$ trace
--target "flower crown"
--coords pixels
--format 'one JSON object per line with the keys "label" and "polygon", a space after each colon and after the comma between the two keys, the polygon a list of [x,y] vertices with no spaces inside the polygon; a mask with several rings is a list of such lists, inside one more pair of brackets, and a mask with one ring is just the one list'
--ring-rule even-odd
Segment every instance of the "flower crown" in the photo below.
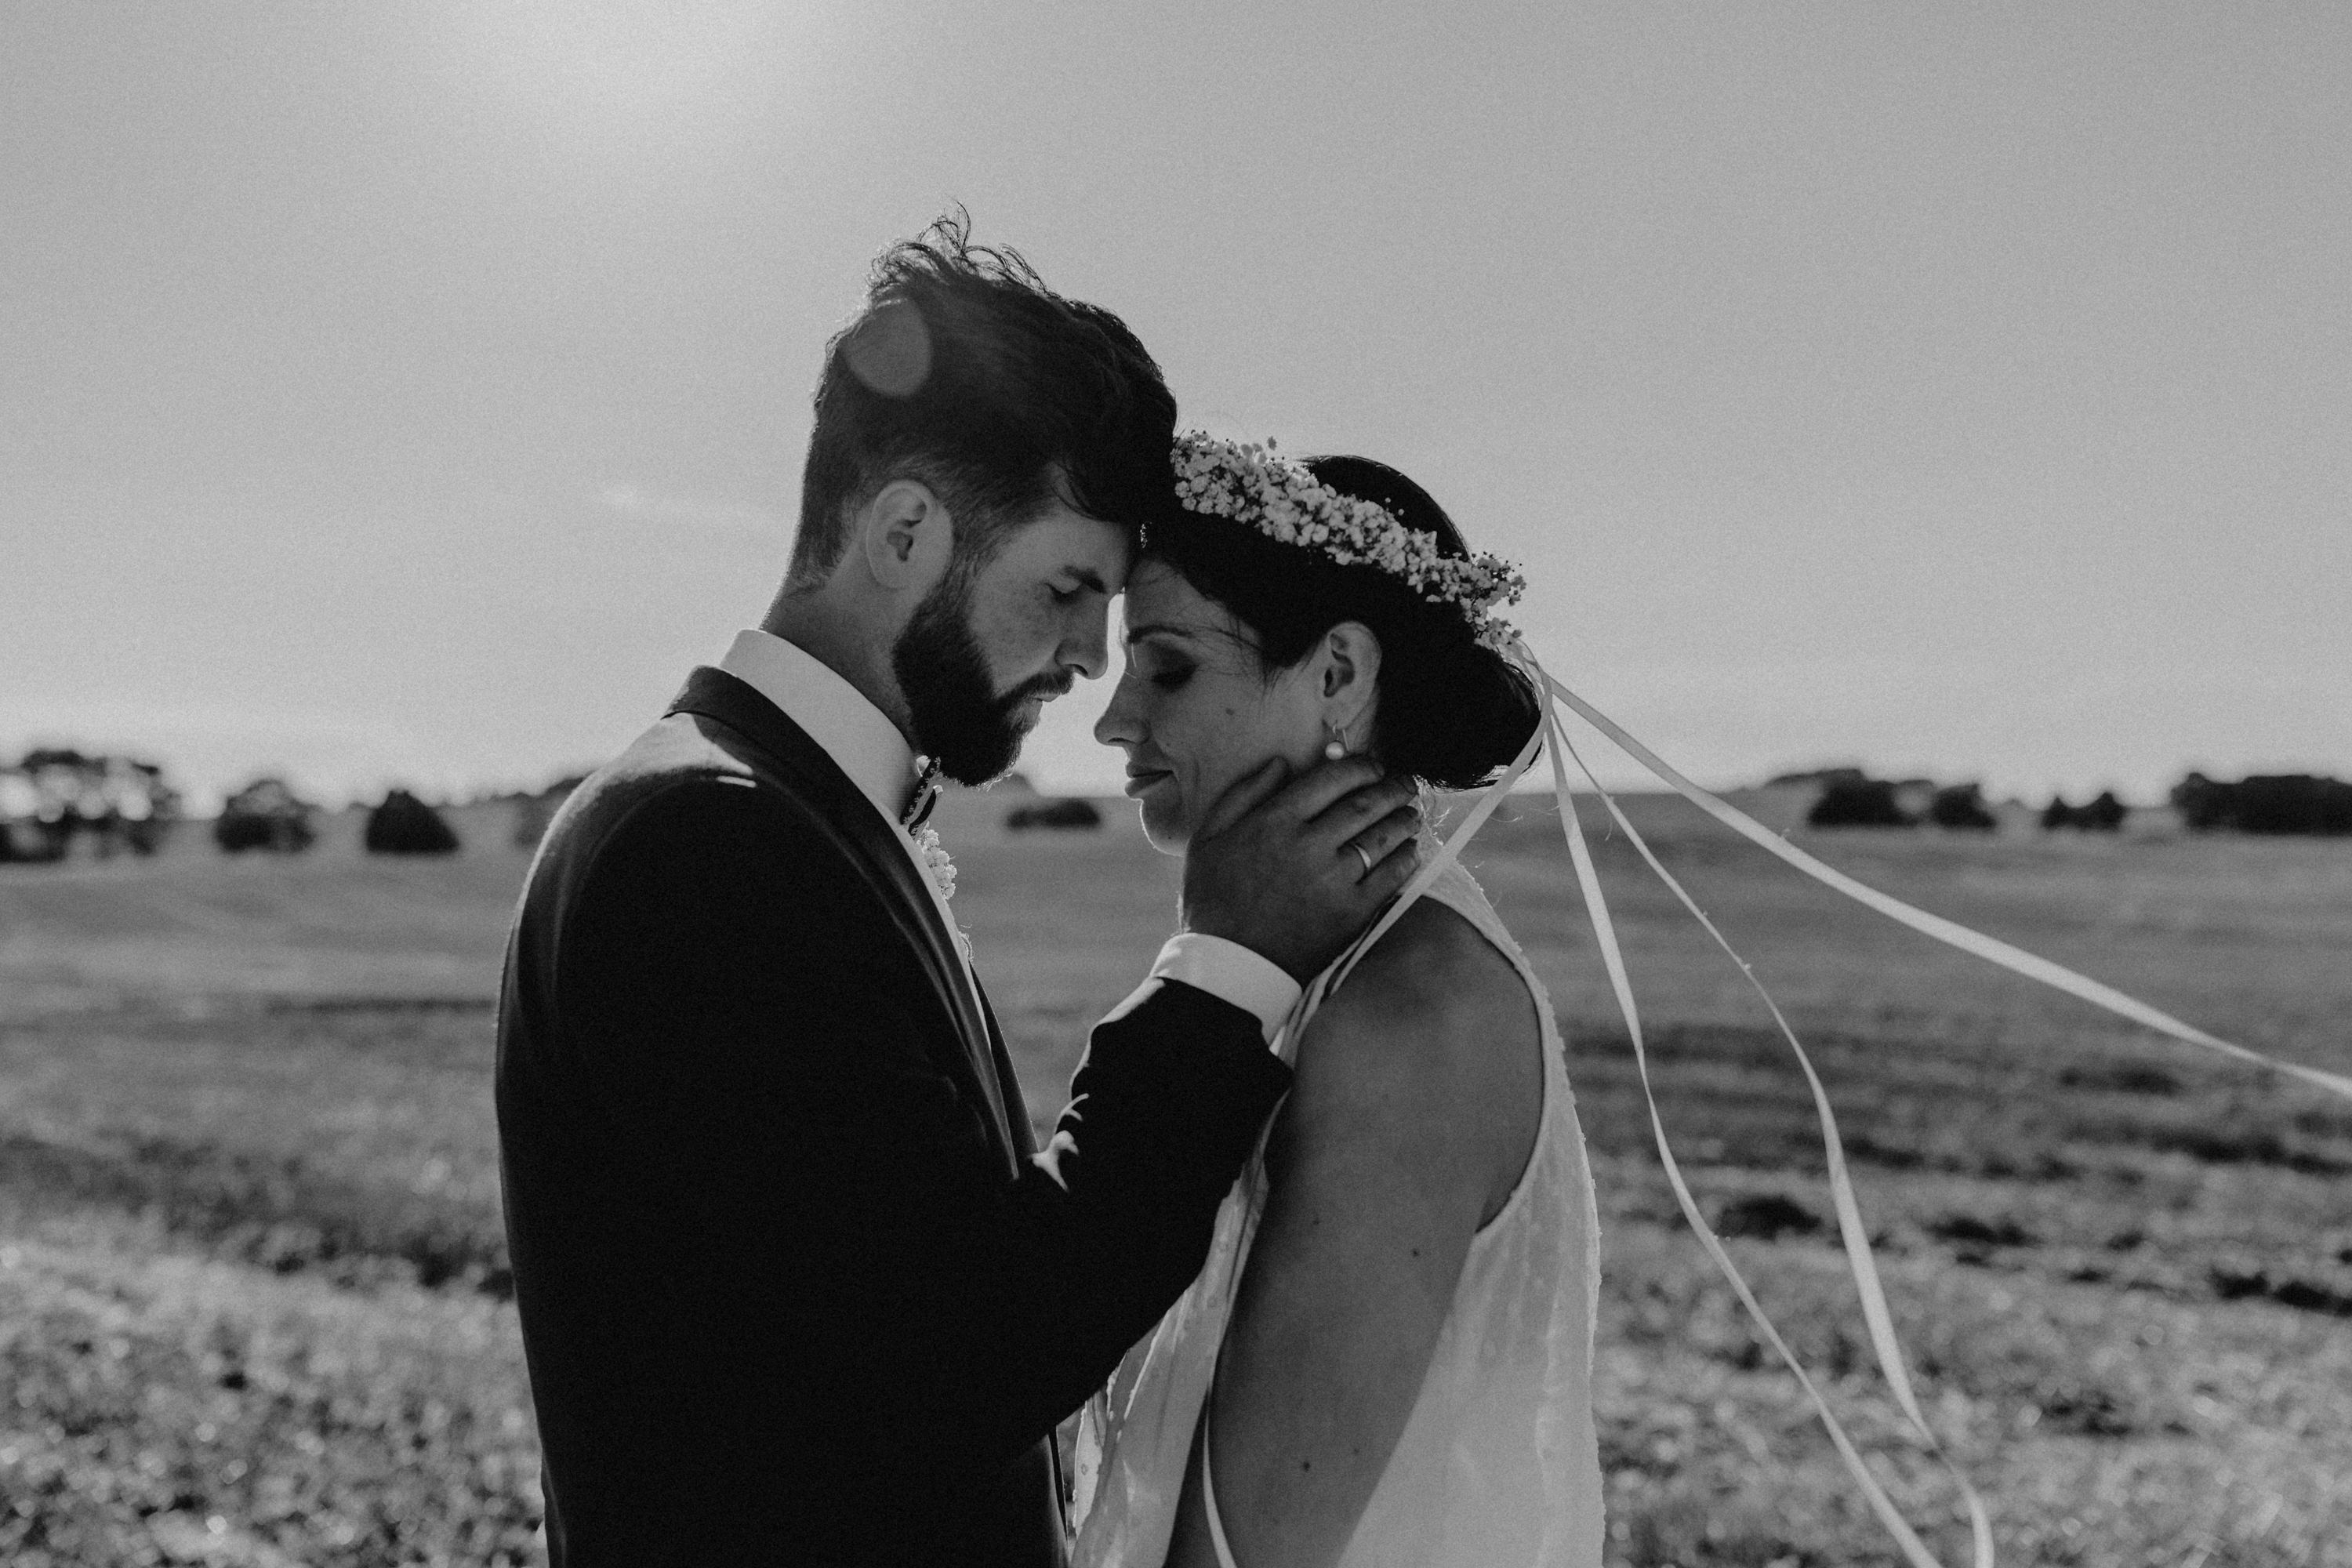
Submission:
{"label": "flower crown", "polygon": [[1443,553],[1436,534],[1407,528],[1392,512],[1374,502],[1342,493],[1319,480],[1304,463],[1276,452],[1272,439],[1263,447],[1218,439],[1197,430],[1179,433],[1171,450],[1178,498],[1186,510],[1243,522],[1278,542],[1316,548],[1341,565],[1368,564],[1405,582],[1427,602],[1454,605],[1468,621],[1477,642],[1499,653],[1507,650],[1517,634],[1497,613],[1497,606],[1517,603],[1527,584],[1517,569],[1499,557],[1481,552],[1464,558]]}

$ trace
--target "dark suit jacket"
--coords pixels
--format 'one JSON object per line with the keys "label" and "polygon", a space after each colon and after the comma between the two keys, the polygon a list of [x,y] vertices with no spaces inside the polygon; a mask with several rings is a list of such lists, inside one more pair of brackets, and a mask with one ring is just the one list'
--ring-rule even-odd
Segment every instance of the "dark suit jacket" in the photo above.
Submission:
{"label": "dark suit jacket", "polygon": [[497,1092],[507,1225],[543,1455],[549,1542],[555,1568],[658,1563],[1016,1563],[1048,1568],[1063,1559],[1050,1435],[1198,1271],[1218,1205],[1288,1081],[1246,1011],[1173,982],[1093,1036],[1060,1124],[1076,1141],[1054,1176],[1034,1165],[1021,1094],[984,1001],[965,1000],[947,928],[894,830],[805,733],[740,680],[704,668],[662,721],[581,787],[551,826],[530,873],[509,943],[500,1010]]}

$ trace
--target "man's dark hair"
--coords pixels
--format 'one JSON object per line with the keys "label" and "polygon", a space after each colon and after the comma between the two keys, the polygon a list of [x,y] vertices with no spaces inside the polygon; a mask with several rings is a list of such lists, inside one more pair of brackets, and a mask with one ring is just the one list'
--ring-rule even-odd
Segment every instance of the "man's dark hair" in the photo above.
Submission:
{"label": "man's dark hair", "polygon": [[956,520],[958,567],[975,571],[1015,528],[1056,499],[1105,521],[1142,521],[1168,504],[1175,405],[1157,365],[1131,331],[1110,311],[1054,294],[1018,253],[971,244],[969,216],[959,208],[876,259],[863,310],[829,342],[816,394],[790,581],[794,589],[815,585],[834,569],[845,544],[846,514],[896,478],[917,478],[935,490]]}

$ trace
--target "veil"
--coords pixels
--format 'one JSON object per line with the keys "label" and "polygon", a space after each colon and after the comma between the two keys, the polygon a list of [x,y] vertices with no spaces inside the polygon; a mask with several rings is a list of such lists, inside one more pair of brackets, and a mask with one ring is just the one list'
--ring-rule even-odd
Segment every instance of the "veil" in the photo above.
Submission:
{"label": "veil", "polygon": [[[1659,1156],[1677,1205],[1709,1258],[1802,1389],[1859,1490],[1912,1568],[1943,1568],[1874,1478],[1814,1381],[1772,1323],[1698,1207],[1672,1150],[1654,1093],[1640,1013],[1569,783],[1571,765],[1589,784],[1616,828],[1738,968],[1762,1001],[1804,1075],[1816,1110],[1839,1231],[1876,1362],[1918,1445],[1940,1461],[1957,1487],[1969,1521],[1974,1568],[1992,1568],[1995,1557],[1989,1515],[1979,1495],[1940,1445],[1918,1404],[1895,1331],[1827,1093],[1801,1041],[1756,974],[1649,847],[1566,735],[1560,710],[1573,713],[1708,816],[1810,878],[1925,935],[2076,997],[2168,1037],[2276,1071],[2352,1100],[2352,1078],[2272,1058],[2211,1035],[2086,975],[1892,897],[1830,867],[1687,778],[1542,668],[1523,639],[1513,635],[1504,655],[1528,676],[1538,696],[1541,721],[1511,764],[1451,830],[1384,913],[1300,1000],[1284,1028],[1290,1041],[1357,961],[1447,868],[1540,757],[1548,753],[1561,829],[1612,993],[1627,1026]],[[1078,1439],[1077,1502],[1086,1524],[1080,1542],[1132,1546],[1139,1561],[1158,1561],[1167,1543],[1126,1539],[1136,1521],[1172,1514],[1172,1500],[1130,1497],[1137,1478],[1114,1474],[1113,1456],[1123,1432],[1179,1433],[1186,1444],[1207,1394],[1207,1372],[1165,1354],[1166,1325],[1135,1350],[1084,1413]],[[1248,1252],[1250,1204],[1221,1220],[1203,1274],[1172,1312],[1206,1319],[1185,1326],[1220,1335]],[[1128,1561],[1123,1550],[1097,1561]]]}

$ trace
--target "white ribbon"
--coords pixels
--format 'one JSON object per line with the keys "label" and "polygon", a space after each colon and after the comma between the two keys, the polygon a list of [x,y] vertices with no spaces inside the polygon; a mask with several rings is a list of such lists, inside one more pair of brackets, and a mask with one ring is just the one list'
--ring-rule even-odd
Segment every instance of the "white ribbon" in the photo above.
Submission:
{"label": "white ribbon", "polygon": [[1762,1333],[1799,1381],[1852,1477],[1913,1568],[1941,1568],[1938,1562],[1895,1507],[1811,1378],[1764,1311],[1698,1207],[1667,1142],[1649,1073],[1645,1037],[1622,952],[1569,786],[1568,763],[1574,763],[1643,860],[1735,963],[1766,1006],[1804,1074],[1818,1116],[1841,1238],[1861,1301],[1874,1356],[1918,1442],[1942,1463],[1958,1486],[1969,1515],[1975,1568],[1993,1568],[1994,1549],[1988,1512],[1979,1494],[1942,1448],[1914,1394],[1847,1168],[1843,1148],[1825,1088],[1786,1018],[1753,971],[1659,859],[1561,731],[1556,709],[1563,704],[1707,814],[1804,874],[1916,931],[2071,994],[2172,1038],[2278,1071],[2352,1100],[2352,1078],[2273,1058],[2202,1031],[2098,981],[1883,893],[1826,865],[1692,782],[1541,668],[1523,641],[1515,641],[1508,653],[1536,685],[1544,721],[1512,763],[1408,883],[1384,915],[1302,1001],[1290,1026],[1296,1031],[1360,957],[1456,858],[1544,750],[1549,750],[1562,831],[1613,994],[1625,1020],[1663,1166],[1682,1213]]}
{"label": "white ribbon", "polygon": [[1958,1484],[1969,1509],[1977,1568],[1992,1568],[1994,1553],[1988,1514],[1974,1488],[1941,1449],[1914,1396],[1847,1172],[1842,1144],[1825,1090],[1801,1046],[1752,970],[1662,865],[1564,738],[1550,701],[1544,701],[1544,728],[1553,750],[1555,791],[1571,858],[1617,1000],[1628,1027],[1662,1163],[1685,1217],[1764,1336],[1795,1375],[1870,1506],[1915,1568],[1941,1567],[1885,1493],[1813,1382],[1768,1317],[1696,1205],[1668,1144],[1649,1074],[1643,1033],[1619,945],[1568,785],[1565,761],[1574,759],[1647,863],[1731,958],[1762,999],[1794,1052],[1810,1087],[1822,1131],[1832,1188],[1843,1246],[1862,1299],[1875,1357],[1918,1439],[1939,1458]]}

